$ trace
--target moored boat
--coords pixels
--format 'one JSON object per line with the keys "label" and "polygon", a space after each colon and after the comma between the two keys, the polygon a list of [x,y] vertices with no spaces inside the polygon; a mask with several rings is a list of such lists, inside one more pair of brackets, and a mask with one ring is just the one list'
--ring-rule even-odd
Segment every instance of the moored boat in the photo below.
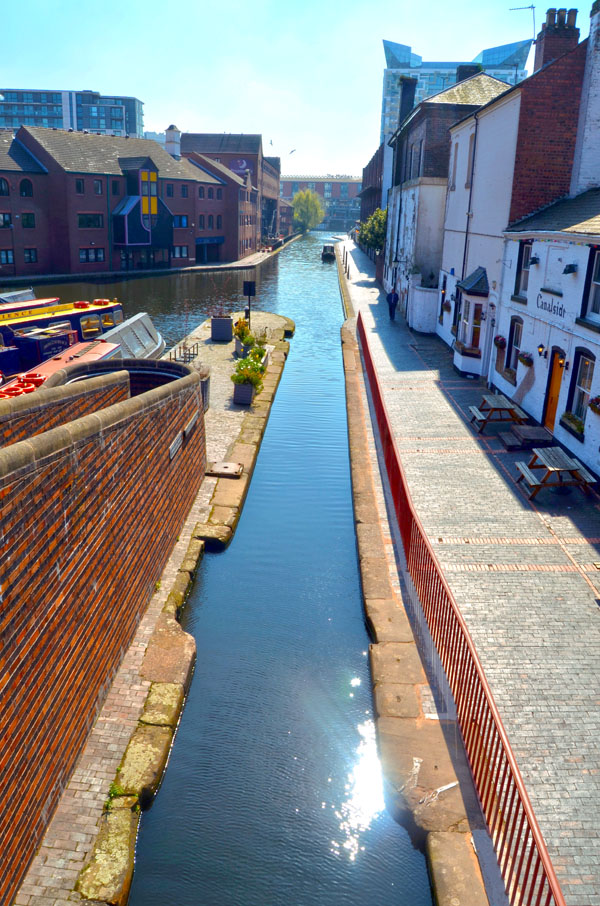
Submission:
{"label": "moored boat", "polygon": [[321,255],[322,261],[328,261],[335,260],[335,251],[334,246],[326,243],[323,247]]}
{"label": "moored boat", "polygon": [[90,342],[82,343],[78,342],[68,347],[58,354],[49,358],[35,366],[35,370],[28,370],[8,380],[0,386],[0,400],[13,398],[31,393],[43,386],[47,379],[58,371],[74,364],[102,361],[113,358],[121,358],[121,350],[118,344],[108,342],[101,338]]}

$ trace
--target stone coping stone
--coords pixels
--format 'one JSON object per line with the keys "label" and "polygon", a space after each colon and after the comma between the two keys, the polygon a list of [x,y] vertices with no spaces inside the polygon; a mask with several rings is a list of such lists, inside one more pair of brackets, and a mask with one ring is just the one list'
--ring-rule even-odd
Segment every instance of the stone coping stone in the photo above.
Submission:
{"label": "stone coping stone", "polygon": [[170,726],[141,725],[135,728],[118,771],[118,784],[124,794],[137,796],[143,808],[150,803],[160,784],[167,761],[174,732]]}
{"label": "stone coping stone", "polygon": [[146,650],[140,673],[143,678],[152,682],[180,683],[187,691],[190,683],[196,656],[196,644],[194,638],[189,634],[183,631],[177,621],[163,612],[158,618],[155,629]]}
{"label": "stone coping stone", "polygon": [[207,464],[206,475],[221,478],[229,478],[236,479],[240,477],[243,471],[243,464],[239,462],[229,461],[222,461],[218,462],[211,462]]}
{"label": "stone coping stone", "polygon": [[391,598],[378,599],[368,598],[364,602],[368,625],[375,642],[410,642],[414,641],[412,629],[404,608],[395,600]]}
{"label": "stone coping stone", "polygon": [[133,875],[136,835],[139,817],[135,809],[124,807],[116,807],[102,815],[99,832],[90,861],[82,871],[76,884],[76,888],[83,898],[116,906],[126,906]]}
{"label": "stone coping stone", "polygon": [[369,651],[373,684],[389,682],[398,683],[423,684],[427,682],[421,660],[415,642],[406,643],[393,641],[374,644],[369,645]]}
{"label": "stone coping stone", "polygon": [[182,685],[169,683],[152,683],[146,699],[143,712],[140,718],[140,723],[158,726],[165,726],[174,729],[177,725],[184,700],[184,690]]}
{"label": "stone coping stone", "polygon": [[215,551],[224,550],[232,540],[233,532],[229,526],[206,523],[197,523],[194,532],[194,536],[203,540],[207,551]]}
{"label": "stone coping stone", "polygon": [[471,834],[464,834],[448,832],[436,832],[428,834],[426,845],[429,867],[437,906],[488,906],[488,900],[482,879],[478,861],[472,842]]}

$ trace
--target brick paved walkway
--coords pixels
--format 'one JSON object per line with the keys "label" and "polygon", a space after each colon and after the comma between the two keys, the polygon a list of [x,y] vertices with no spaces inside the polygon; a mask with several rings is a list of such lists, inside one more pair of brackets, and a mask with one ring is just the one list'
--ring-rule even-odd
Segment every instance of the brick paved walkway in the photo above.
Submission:
{"label": "brick paved walkway", "polygon": [[450,351],[439,339],[410,332],[401,317],[390,323],[384,295],[375,284],[373,263],[351,243],[346,243],[350,256],[350,294],[356,312],[361,311],[414,504],[471,633],[498,706],[569,906],[600,906],[600,609],[600,573],[594,564],[600,560],[600,511],[598,495],[588,499],[575,490],[566,496],[543,490],[532,504],[514,483],[515,461],[524,455],[506,452],[491,427],[480,437],[468,424],[468,405],[479,404],[484,382],[462,379],[453,369]]}

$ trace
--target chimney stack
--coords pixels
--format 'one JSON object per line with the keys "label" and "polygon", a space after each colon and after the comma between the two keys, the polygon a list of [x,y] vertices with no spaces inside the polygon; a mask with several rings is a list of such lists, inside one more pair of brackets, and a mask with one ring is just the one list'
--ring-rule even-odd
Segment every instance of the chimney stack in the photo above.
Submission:
{"label": "chimney stack", "polygon": [[166,138],[165,143],[165,150],[173,157],[177,160],[179,160],[181,156],[181,131],[174,125],[170,125],[167,129],[165,135]]}
{"label": "chimney stack", "polygon": [[547,11],[546,20],[543,24],[535,43],[536,48],[535,53],[534,72],[576,47],[579,41],[580,32],[576,25],[577,9],[551,8]]}
{"label": "chimney stack", "polygon": [[598,138],[600,131],[600,0],[595,0],[590,15],[590,30],[586,53],[585,67],[581,95],[578,126],[574,156],[570,195],[577,195],[589,189],[600,186],[600,145]]}

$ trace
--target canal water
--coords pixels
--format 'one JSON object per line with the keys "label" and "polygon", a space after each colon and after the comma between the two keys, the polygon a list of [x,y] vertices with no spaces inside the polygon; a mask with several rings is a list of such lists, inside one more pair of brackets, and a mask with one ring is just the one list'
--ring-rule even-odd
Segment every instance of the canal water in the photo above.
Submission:
{"label": "canal water", "polygon": [[[341,350],[339,331],[343,318],[335,264],[321,263],[319,251],[327,236],[315,234],[291,244],[257,274],[257,307],[291,316],[297,327],[235,538],[225,553],[206,554],[181,622],[196,639],[198,651],[195,674],[162,787],[151,809],[142,816],[130,906],[383,906],[431,906],[431,896],[424,857],[387,813],[376,747],[367,652],[354,533]],[[242,307],[241,282],[248,275],[172,276],[130,281],[115,287],[47,287],[50,293],[73,299],[105,294],[123,299],[127,314],[146,309],[172,343],[202,319],[218,300],[231,310]]]}

